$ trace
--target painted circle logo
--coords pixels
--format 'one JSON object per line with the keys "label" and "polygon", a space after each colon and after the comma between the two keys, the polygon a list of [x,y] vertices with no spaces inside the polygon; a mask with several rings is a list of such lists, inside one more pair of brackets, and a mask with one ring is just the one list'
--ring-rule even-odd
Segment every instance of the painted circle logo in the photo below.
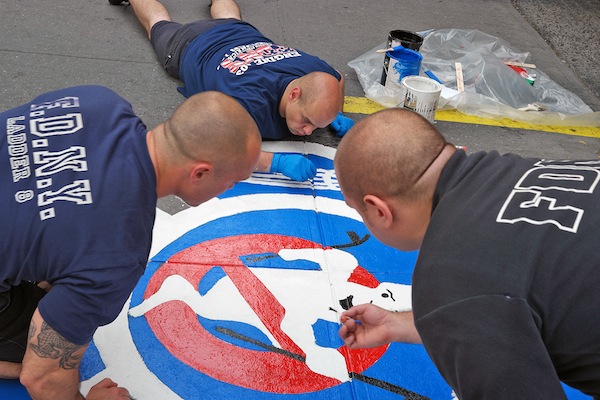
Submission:
{"label": "painted circle logo", "polygon": [[[257,268],[261,261],[277,255],[282,250],[326,249],[311,241],[282,235],[256,234],[220,238],[201,243],[174,255],[156,271],[150,280],[144,295],[145,301],[161,295],[160,290],[167,291],[168,280],[178,276],[186,280],[183,284],[176,285],[169,294],[162,293],[161,303],[145,313],[148,324],[159,340],[172,355],[187,365],[220,381],[256,390],[283,393],[305,393],[324,389],[340,383],[337,379],[313,372],[306,364],[306,354],[290,336],[282,330],[282,323],[286,315],[286,309],[243,260]],[[224,320],[221,326],[215,323],[213,333],[201,324],[195,310],[202,310],[203,297],[207,297],[210,290],[203,296],[197,295],[192,305],[180,300],[184,298],[193,299],[195,295],[187,296],[181,292],[182,287],[189,285],[196,291],[200,290],[205,277],[212,287],[215,274],[222,279],[229,278],[248,305],[279,344],[275,346],[270,342],[244,334],[248,329],[231,329]],[[350,352],[346,347],[341,353],[352,372],[360,373],[373,364],[386,351],[384,347]],[[357,270],[351,278],[358,284],[372,285],[375,278],[357,265]],[[258,346],[261,350],[236,346],[231,339]],[[232,304],[227,298],[222,298],[223,303]],[[227,292],[221,289],[221,295]]]}
{"label": "painted circle logo", "polygon": [[[257,210],[237,214],[212,221],[189,232],[157,255],[133,294],[129,312],[129,321],[136,347],[154,374],[185,398],[190,397],[202,381],[225,384],[233,397],[237,387],[278,394],[299,394],[326,390],[349,380],[348,371],[358,375],[373,365],[386,352],[386,347],[351,351],[343,346],[337,335],[339,312],[351,305],[353,299],[362,302],[397,302],[400,309],[409,305],[409,285],[380,281],[359,264],[359,260],[379,253],[377,247],[385,247],[369,236],[360,222],[343,217],[306,210]],[[310,239],[318,232],[314,228],[324,224],[337,228],[323,244]],[[239,234],[230,236],[232,225]]]}

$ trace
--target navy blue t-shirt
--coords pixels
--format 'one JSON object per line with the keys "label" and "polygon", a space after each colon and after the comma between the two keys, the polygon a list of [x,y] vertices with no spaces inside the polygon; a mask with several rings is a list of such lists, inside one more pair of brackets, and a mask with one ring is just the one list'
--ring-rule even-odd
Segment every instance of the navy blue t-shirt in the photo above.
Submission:
{"label": "navy blue t-shirt", "polygon": [[183,95],[188,97],[199,92],[210,90],[222,91],[239,101],[255,120],[264,139],[280,139],[291,135],[284,118],[279,115],[279,102],[288,84],[293,80],[312,72],[319,71],[329,73],[340,81],[341,77],[337,71],[321,59],[292,48],[275,44],[251,25],[242,21],[235,21],[230,23],[219,25],[203,33],[193,40],[183,54],[179,73],[184,85],[180,90]]}
{"label": "navy blue t-shirt", "polygon": [[155,173],[146,145],[146,126],[134,113],[130,104],[107,88],[95,86],[81,86],[56,91],[39,96],[31,102],[0,114],[0,123],[3,129],[0,139],[0,225],[4,233],[0,236],[0,252],[2,259],[0,270],[0,291],[5,291],[24,280],[50,282],[54,287],[40,302],[38,308],[45,321],[56,331],[73,343],[84,344],[90,341],[97,327],[114,321],[145,268],[150,248],[157,199]]}

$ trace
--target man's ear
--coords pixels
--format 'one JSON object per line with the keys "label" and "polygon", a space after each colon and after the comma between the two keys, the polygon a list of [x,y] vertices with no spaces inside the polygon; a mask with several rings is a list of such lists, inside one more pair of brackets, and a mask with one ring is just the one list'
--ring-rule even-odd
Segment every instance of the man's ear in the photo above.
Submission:
{"label": "man's ear", "polygon": [[289,93],[289,102],[294,102],[300,100],[300,98],[302,94],[302,89],[299,87],[297,86],[293,88],[292,89]]}
{"label": "man's ear", "polygon": [[377,221],[378,225],[387,228],[391,227],[393,223],[394,215],[389,203],[377,196],[368,194],[363,197],[363,201],[365,204],[371,221],[373,222]]}
{"label": "man's ear", "polygon": [[213,168],[211,164],[207,162],[198,162],[193,165],[193,166],[189,174],[189,179],[193,182],[201,180],[204,177],[211,172],[212,172]]}

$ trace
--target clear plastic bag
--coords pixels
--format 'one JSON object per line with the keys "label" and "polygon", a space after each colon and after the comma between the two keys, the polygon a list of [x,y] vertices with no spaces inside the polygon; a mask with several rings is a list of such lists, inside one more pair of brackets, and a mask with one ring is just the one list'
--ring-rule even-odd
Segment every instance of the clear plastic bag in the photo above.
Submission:
{"label": "clear plastic bag", "polygon": [[[539,69],[527,69],[528,74],[536,76],[533,85],[504,63],[510,61],[523,63],[527,61],[529,53],[520,52],[511,47],[506,41],[477,30],[445,29],[418,33],[426,37],[419,51],[423,55],[422,72],[429,69],[444,85],[438,108],[455,109],[466,114],[487,118],[508,118],[533,124],[546,125],[600,126],[600,112],[595,112],[576,95],[557,84]],[[366,97],[386,107],[395,107],[399,100],[379,82],[383,66],[383,54],[374,51],[385,47],[385,42],[348,63],[356,72],[365,93]],[[465,92],[457,93],[456,62],[460,62],[462,66]],[[534,103],[542,104],[546,111],[521,111],[517,109]]]}

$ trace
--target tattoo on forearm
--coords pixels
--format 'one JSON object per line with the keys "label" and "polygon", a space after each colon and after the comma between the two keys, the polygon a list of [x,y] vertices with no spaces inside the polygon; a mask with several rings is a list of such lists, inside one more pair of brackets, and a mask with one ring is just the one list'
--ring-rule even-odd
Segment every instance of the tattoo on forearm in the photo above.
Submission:
{"label": "tattoo on forearm", "polygon": [[73,354],[83,347],[82,345],[77,345],[70,342],[53,329],[45,322],[42,323],[41,330],[37,338],[37,344],[33,344],[33,337],[37,331],[36,325],[32,321],[29,331],[29,345],[34,352],[41,358],[49,358],[58,360],[60,367],[64,369],[69,370],[77,368],[82,356]]}

